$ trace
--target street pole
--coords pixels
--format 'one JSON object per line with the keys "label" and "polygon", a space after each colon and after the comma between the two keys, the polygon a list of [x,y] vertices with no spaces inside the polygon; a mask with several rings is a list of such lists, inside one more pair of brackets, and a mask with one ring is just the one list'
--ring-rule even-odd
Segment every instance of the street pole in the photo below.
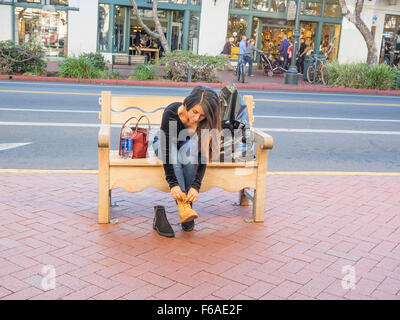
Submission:
{"label": "street pole", "polygon": [[297,0],[296,10],[295,27],[295,28],[292,39],[293,47],[291,60],[291,64],[288,71],[286,72],[285,77],[285,84],[293,85],[297,85],[298,83],[298,71],[296,65],[296,60],[297,52],[299,47],[300,35],[300,12],[301,0]]}

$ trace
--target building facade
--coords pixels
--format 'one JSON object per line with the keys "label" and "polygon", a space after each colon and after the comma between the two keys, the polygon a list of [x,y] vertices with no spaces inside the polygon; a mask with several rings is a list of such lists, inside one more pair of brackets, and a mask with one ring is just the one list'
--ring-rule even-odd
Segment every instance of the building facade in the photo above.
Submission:
{"label": "building facade", "polygon": [[[17,43],[32,42],[40,43],[45,49],[47,57],[59,57],[77,55],[84,52],[102,52],[110,61],[113,54],[133,54],[132,50],[137,33],[143,33],[129,0],[0,0],[0,40],[12,40]],[[281,40],[285,37],[290,38],[294,30],[293,1],[285,0],[158,0],[158,15],[164,33],[172,50],[189,50],[195,53],[211,55],[218,55],[223,48],[225,37],[229,37],[234,45],[238,44],[242,35],[255,39],[258,48],[268,53],[277,54]],[[337,0],[301,0],[301,37],[305,38],[309,50],[315,52],[327,51],[331,47],[329,59],[337,59],[341,62],[365,62],[368,54],[364,39],[354,25],[341,16],[341,9]],[[396,49],[397,37],[400,43],[400,0],[366,0],[362,13],[363,20],[372,31],[378,51],[380,62],[388,61],[388,52]],[[155,29],[152,13],[152,0],[136,0],[142,19],[150,29]],[[346,0],[351,11],[356,0]]]}

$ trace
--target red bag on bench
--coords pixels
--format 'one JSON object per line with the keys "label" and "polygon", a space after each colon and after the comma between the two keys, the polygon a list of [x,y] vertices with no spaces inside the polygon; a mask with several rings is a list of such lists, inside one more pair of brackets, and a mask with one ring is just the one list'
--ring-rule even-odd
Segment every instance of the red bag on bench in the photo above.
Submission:
{"label": "red bag on bench", "polygon": [[[133,153],[132,158],[147,158],[147,151],[149,139],[149,134],[151,129],[150,120],[146,115],[142,115],[137,121],[136,125],[131,127],[133,134]],[[119,153],[121,156],[122,132],[128,122],[132,119],[138,119],[135,117],[130,117],[124,124],[121,129],[120,136],[120,140]],[[148,129],[143,128],[138,126],[142,118],[146,118],[148,122]]]}

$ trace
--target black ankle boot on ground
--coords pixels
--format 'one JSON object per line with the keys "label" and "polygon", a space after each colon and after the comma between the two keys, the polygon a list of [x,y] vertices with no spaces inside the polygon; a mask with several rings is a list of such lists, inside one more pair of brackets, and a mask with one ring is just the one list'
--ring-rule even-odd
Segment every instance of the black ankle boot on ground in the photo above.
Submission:
{"label": "black ankle boot on ground", "polygon": [[[195,220],[193,220],[191,221],[185,222],[181,224],[183,232],[184,231],[189,232],[193,230],[195,225]],[[190,207],[192,207],[192,202],[190,202]]]}
{"label": "black ankle boot on ground", "polygon": [[166,216],[165,209],[163,206],[155,206],[154,209],[155,214],[153,222],[153,227],[161,236],[170,237],[174,237],[175,235],[174,231],[168,221]]}

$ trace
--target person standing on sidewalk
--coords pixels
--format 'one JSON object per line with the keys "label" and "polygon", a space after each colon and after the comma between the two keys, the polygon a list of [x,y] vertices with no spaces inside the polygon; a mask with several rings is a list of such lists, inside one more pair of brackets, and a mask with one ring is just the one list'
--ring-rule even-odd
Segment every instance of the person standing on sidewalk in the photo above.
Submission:
{"label": "person standing on sidewalk", "polygon": [[248,76],[253,77],[252,71],[253,61],[253,53],[254,51],[261,52],[263,52],[262,51],[256,48],[255,45],[255,41],[254,39],[250,39],[249,44],[245,50],[244,53],[244,58],[245,64],[249,63],[248,74]]}
{"label": "person standing on sidewalk", "polygon": [[226,41],[224,46],[223,49],[220,54],[225,55],[229,57],[231,56],[231,46],[232,48],[230,40],[227,36],[226,38]]}
{"label": "person standing on sidewalk", "polygon": [[307,47],[305,43],[305,39],[303,38],[301,38],[300,42],[300,46],[298,54],[297,66],[300,74],[303,74],[304,72],[304,64],[305,56],[307,53]]}
{"label": "person standing on sidewalk", "polygon": [[[198,216],[196,211],[192,209],[192,203],[198,200],[199,192],[206,168],[206,162],[219,156],[219,137],[214,136],[215,131],[220,132],[221,128],[221,111],[219,96],[211,89],[204,86],[196,86],[185,99],[183,103],[178,102],[170,104],[163,113],[160,129],[153,142],[155,154],[162,160],[166,179],[171,191],[171,195],[177,204],[181,223],[183,231],[192,231],[194,227],[194,221]],[[155,205],[155,214],[153,227],[161,236],[174,237],[174,232],[167,219],[164,207]]]}
{"label": "person standing on sidewalk", "polygon": [[223,49],[220,54],[226,56],[227,58],[227,69],[229,70],[233,70],[233,68],[231,64],[229,59],[231,55],[231,51],[232,47],[230,40],[227,36],[226,38],[226,41],[224,46]]}
{"label": "person standing on sidewalk", "polygon": [[289,45],[287,53],[288,53],[288,58],[287,62],[286,69],[289,69],[290,63],[291,65],[291,60],[293,52],[293,44],[290,38],[289,41]]}
{"label": "person standing on sidewalk", "polygon": [[289,43],[286,36],[284,36],[279,49],[279,59],[281,66],[285,68],[287,64],[288,60],[288,53]]}
{"label": "person standing on sidewalk", "polygon": [[239,44],[239,51],[238,62],[242,60],[244,56],[245,51],[247,47],[247,41],[246,43],[247,38],[244,34],[242,37],[242,39]]}

